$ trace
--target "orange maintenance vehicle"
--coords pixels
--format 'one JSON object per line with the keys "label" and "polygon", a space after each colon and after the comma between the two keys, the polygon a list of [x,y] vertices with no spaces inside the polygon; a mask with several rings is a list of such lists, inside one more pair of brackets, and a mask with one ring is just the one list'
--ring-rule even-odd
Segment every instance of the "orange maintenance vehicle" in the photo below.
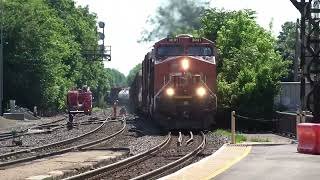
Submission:
{"label": "orange maintenance vehicle", "polygon": [[89,87],[85,86],[84,85],[82,89],[75,89],[68,91],[67,98],[67,105],[69,117],[69,121],[68,124],[71,125],[72,125],[74,116],[76,114],[82,114],[91,115],[92,111],[92,92],[91,92]]}

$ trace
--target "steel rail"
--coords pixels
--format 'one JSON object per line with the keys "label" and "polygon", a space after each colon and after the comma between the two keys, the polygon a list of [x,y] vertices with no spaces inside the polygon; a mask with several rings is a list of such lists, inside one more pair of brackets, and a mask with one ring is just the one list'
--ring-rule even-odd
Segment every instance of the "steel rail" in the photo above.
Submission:
{"label": "steel rail", "polygon": [[[41,125],[40,129],[46,129],[46,128],[48,129],[42,132],[37,132],[25,133],[24,135],[36,134],[41,133],[51,132],[56,130],[59,129],[64,128],[68,126],[67,124],[56,124],[58,125],[52,124],[54,125],[42,126]],[[104,123],[105,119],[99,119],[95,120],[91,120],[80,122],[75,122],[73,123],[73,127],[76,127],[81,125],[85,125],[100,124]],[[111,122],[114,120],[110,120],[107,122]],[[116,121],[118,121],[117,119]]]}
{"label": "steel rail", "polygon": [[27,128],[24,129],[17,132],[16,131],[17,135],[13,136],[12,133],[13,132],[8,132],[0,133],[0,141],[10,139],[14,137],[19,137],[25,135],[28,130],[30,129],[34,129],[38,127],[41,127],[56,123],[62,121],[66,120],[66,117],[62,118],[61,118],[57,120],[54,120],[54,121],[41,124],[37,125]]}
{"label": "steel rail", "polygon": [[200,145],[193,151],[189,153],[183,157],[171,163],[161,167],[157,169],[147,173],[134,178],[131,179],[133,180],[148,179],[152,179],[157,178],[169,170],[178,166],[184,163],[199,153],[203,150],[206,144],[206,140],[205,136],[203,132],[201,132],[202,137],[202,141]]}
{"label": "steel rail", "polygon": [[177,140],[178,144],[178,146],[181,146],[182,144],[182,134],[183,133],[179,132],[178,142]]}
{"label": "steel rail", "polygon": [[194,141],[193,134],[191,130],[190,132],[190,138],[186,141],[186,145],[187,145]]}
{"label": "steel rail", "polygon": [[160,144],[156,146],[151,149],[136,155],[128,158],[109,165],[101,167],[97,169],[93,170],[83,173],[70,177],[63,179],[66,180],[81,180],[90,178],[103,174],[112,172],[119,169],[122,169],[136,163],[145,159],[149,157],[149,156],[158,152],[166,146],[167,146],[171,139],[171,132],[169,132],[166,139]]}
{"label": "steel rail", "polygon": [[[19,159],[0,163],[0,167],[2,167],[23,162],[30,161],[32,160],[50,156],[59,154],[67,152],[72,150],[81,148],[95,144],[99,143],[113,137],[118,134],[119,134],[125,130],[126,125],[125,121],[123,121],[124,126],[121,130],[107,137],[94,141],[84,144],[78,145],[60,150],[48,153],[46,153],[29,157]],[[100,125],[100,126],[89,132],[76,137],[61,141],[38,147],[33,148],[25,150],[23,150],[11,153],[0,155],[0,158],[2,161],[6,159],[10,159],[10,157],[14,157],[17,155],[25,153],[35,153],[38,151],[47,149],[54,148],[68,144],[77,140],[81,138],[83,138],[89,135],[94,133],[100,129],[108,122],[110,122],[109,119],[111,118],[107,118],[104,123]]]}
{"label": "steel rail", "polygon": [[[66,115],[63,115],[63,118],[59,118],[59,119],[53,121],[40,124],[32,126],[16,132],[18,135],[14,136],[17,137],[25,135],[26,132],[31,129],[38,129],[50,127],[55,126],[67,126],[64,124],[54,124],[65,120],[68,118]],[[0,133],[0,134],[0,141],[6,139],[1,139],[2,138],[8,137],[7,139],[10,139],[12,137],[12,132],[11,130],[10,132],[6,132]],[[80,122],[81,124],[83,123],[92,122],[103,121],[103,119],[98,119],[96,120],[89,120],[84,122]],[[105,115],[108,117],[111,115]],[[33,120],[31,121],[27,121],[30,122],[35,121]],[[85,116],[81,116],[79,117],[83,117]],[[74,123],[77,124],[79,123]]]}
{"label": "steel rail", "polygon": [[[23,136],[35,134],[49,133],[58,129],[59,129],[63,128],[67,126],[66,124],[49,124],[45,125],[36,126],[27,129],[23,131],[20,131],[18,135],[13,136],[12,133],[6,133],[0,134],[0,141],[16,138]],[[73,127],[84,125],[101,124],[105,121],[100,119],[99,119],[97,120],[91,120],[83,122],[75,123],[73,123]],[[43,130],[44,131],[34,132],[28,132],[28,130],[32,130],[33,129],[39,129]],[[61,120],[67,120],[65,119],[67,118],[63,119]],[[108,121],[111,122],[112,122],[112,120]],[[53,122],[51,123],[55,123],[57,122]],[[47,129],[45,130],[42,129]]]}
{"label": "steel rail", "polygon": [[112,138],[117,135],[121,133],[125,130],[126,125],[127,124],[123,123],[124,125],[120,130],[113,134],[104,138],[94,141],[79,145],[74,146],[60,150],[55,151],[38,155],[28,157],[4,163],[0,164],[0,168],[2,166],[7,166],[19,163],[26,162],[30,161],[47,157],[61,154],[75,150],[77,150],[81,149],[95,145]]}

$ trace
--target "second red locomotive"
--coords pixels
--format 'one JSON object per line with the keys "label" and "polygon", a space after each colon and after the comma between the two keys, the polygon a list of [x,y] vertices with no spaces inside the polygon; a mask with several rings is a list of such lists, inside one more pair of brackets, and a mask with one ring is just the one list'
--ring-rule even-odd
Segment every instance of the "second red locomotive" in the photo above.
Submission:
{"label": "second red locomotive", "polygon": [[82,113],[87,115],[91,115],[92,111],[92,92],[91,92],[89,87],[85,86],[81,89],[75,89],[68,91],[67,98],[67,105],[69,117],[69,124],[72,124],[74,115]]}
{"label": "second red locomotive", "polygon": [[166,38],[155,43],[153,50],[146,55],[142,65],[142,71],[138,73],[130,89],[130,101],[133,107],[137,108],[152,119],[162,126],[169,129],[207,129],[215,123],[214,117],[217,107],[216,84],[216,58],[217,56],[214,43],[208,39],[202,38],[194,38],[189,35],[179,35],[173,38]]}

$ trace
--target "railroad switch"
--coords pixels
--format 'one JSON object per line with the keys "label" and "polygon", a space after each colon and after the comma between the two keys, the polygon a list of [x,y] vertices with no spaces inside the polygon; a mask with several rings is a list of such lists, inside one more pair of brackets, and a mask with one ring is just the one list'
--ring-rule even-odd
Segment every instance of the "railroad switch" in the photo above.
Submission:
{"label": "railroad switch", "polygon": [[18,146],[22,146],[22,144],[23,144],[21,139],[18,140],[14,139],[12,141],[12,145]]}

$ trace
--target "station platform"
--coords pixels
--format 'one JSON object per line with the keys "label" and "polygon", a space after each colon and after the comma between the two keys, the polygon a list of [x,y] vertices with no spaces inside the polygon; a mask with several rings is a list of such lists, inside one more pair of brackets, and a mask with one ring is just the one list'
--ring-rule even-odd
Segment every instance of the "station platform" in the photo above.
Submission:
{"label": "station platform", "polygon": [[67,176],[73,175],[79,172],[91,169],[98,166],[103,165],[113,159],[127,155],[128,151],[120,151],[98,150],[89,150],[87,151],[71,152],[64,154],[32,161],[15,166],[0,170],[0,174],[1,180],[13,180],[17,179],[36,180],[55,179],[59,179],[63,178]]}
{"label": "station platform", "polygon": [[213,178],[217,175],[224,171],[242,159],[250,153],[251,149],[251,145],[223,145],[220,149],[210,156],[207,157],[196,163],[190,165],[170,175],[161,178],[161,180],[190,180],[209,179]]}
{"label": "station platform", "polygon": [[263,180],[304,180],[316,180],[320,179],[320,173],[319,169],[320,161],[320,156],[318,155],[302,154],[297,152],[297,144],[289,144],[291,145],[267,146],[253,146],[251,151],[249,155],[238,163],[233,166],[224,172],[214,178],[214,179],[219,180],[230,180],[239,179],[254,180],[258,179]]}
{"label": "station platform", "polygon": [[226,145],[224,146],[212,155],[196,163],[186,167],[172,174],[162,178],[167,180],[184,180],[199,179],[203,180],[207,179],[222,180],[257,180],[255,179],[264,180],[302,180],[300,179],[316,180],[320,179],[320,173],[319,169],[320,159],[320,155],[301,154],[297,152],[297,144],[284,144],[280,145],[272,144],[247,144],[245,145]]}

